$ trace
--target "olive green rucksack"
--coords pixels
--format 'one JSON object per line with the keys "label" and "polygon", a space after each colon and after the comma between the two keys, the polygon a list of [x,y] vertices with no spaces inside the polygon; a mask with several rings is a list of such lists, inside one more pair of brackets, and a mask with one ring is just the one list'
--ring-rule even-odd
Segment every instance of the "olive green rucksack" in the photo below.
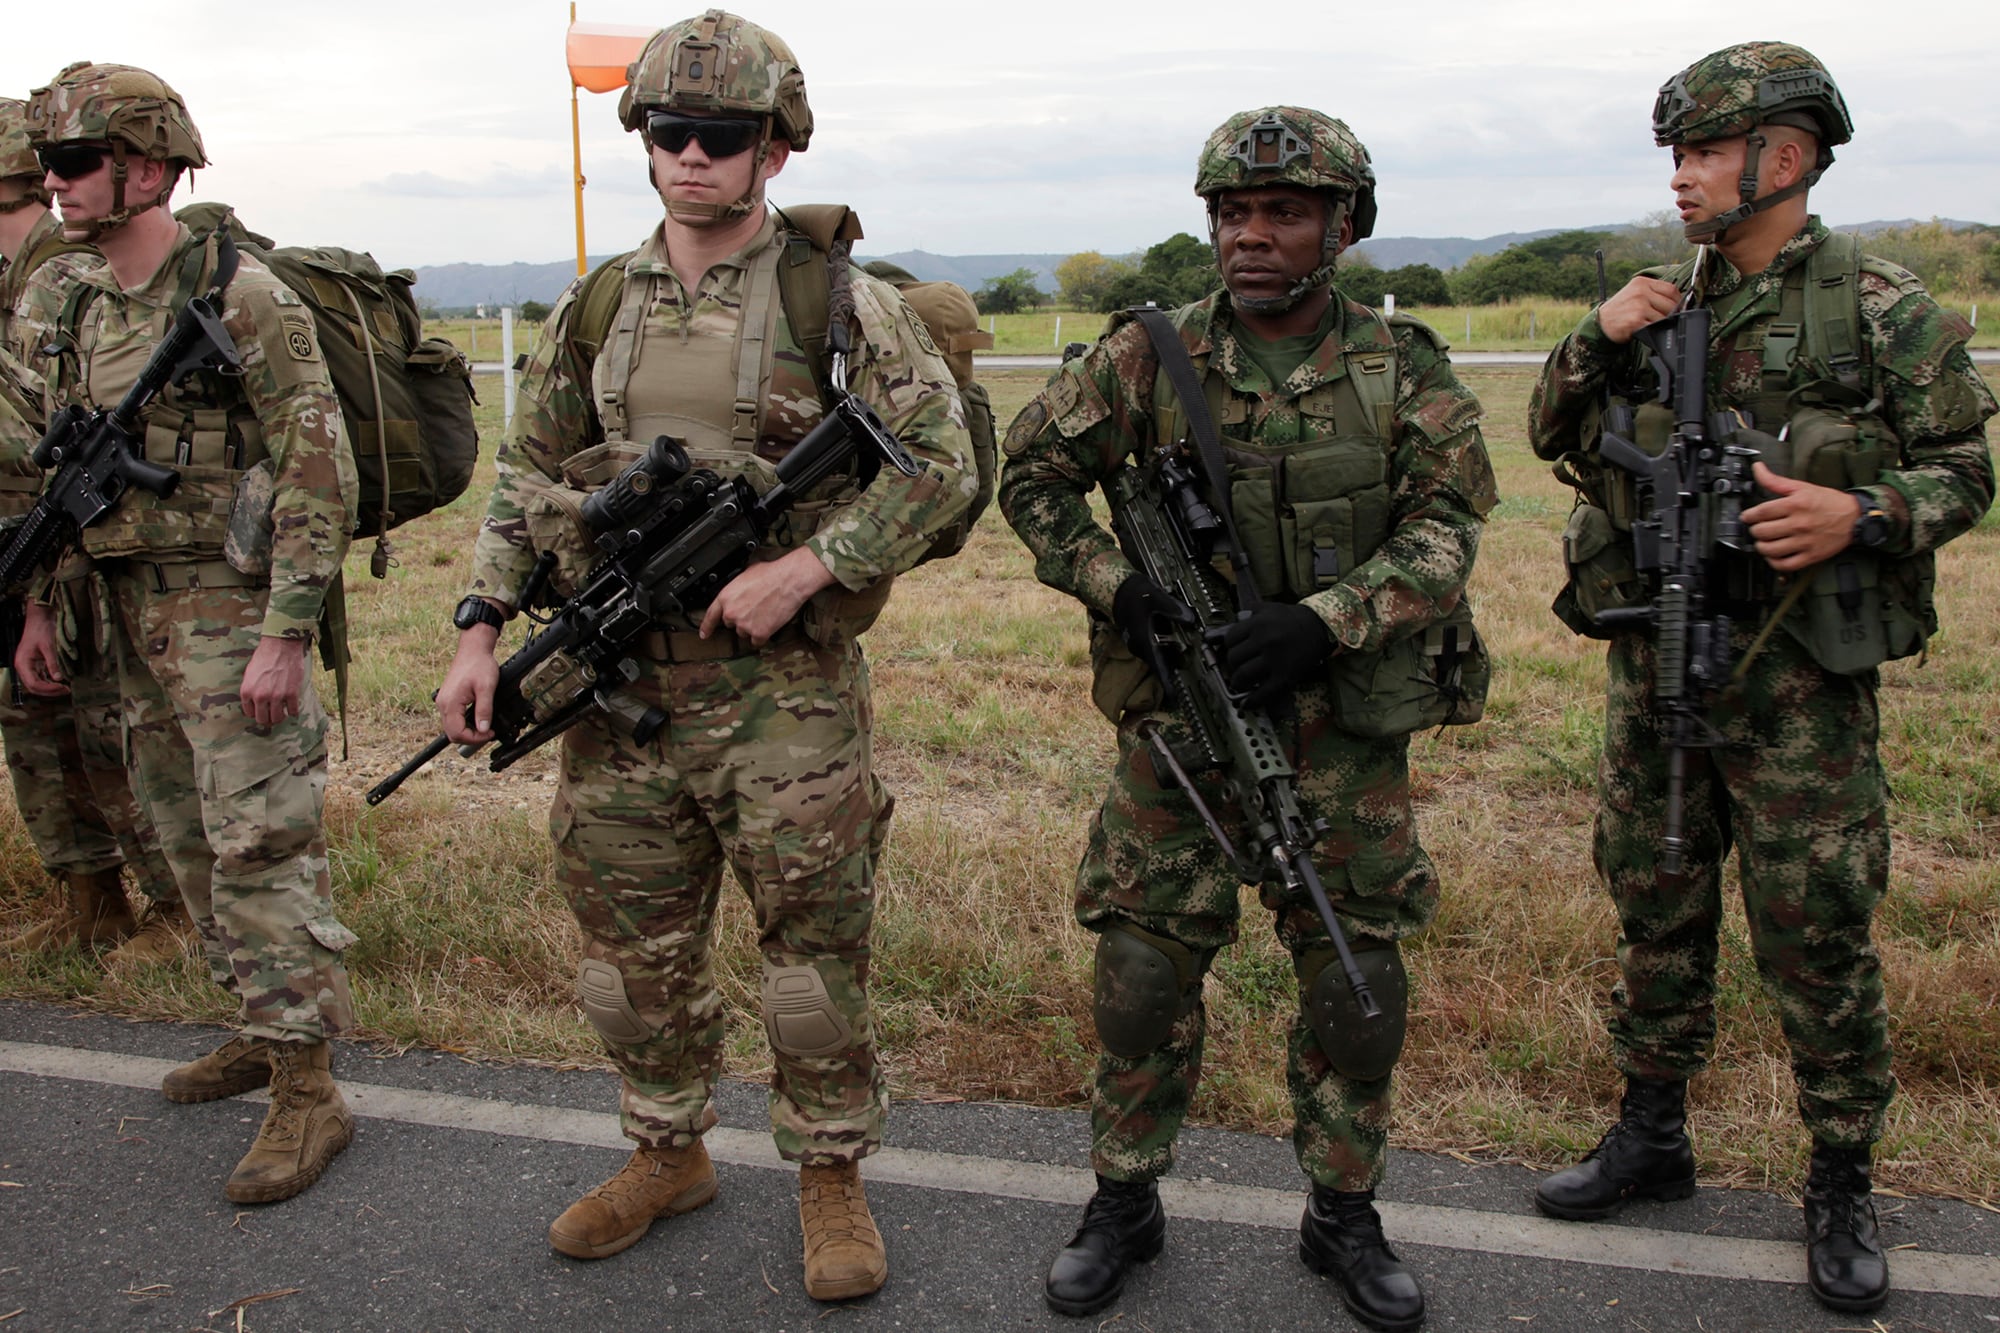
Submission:
{"label": "olive green rucksack", "polygon": [[[996,433],[988,391],[974,379],[972,351],[993,346],[992,336],[978,328],[976,304],[962,286],[947,281],[920,282],[905,270],[877,260],[863,270],[897,287],[950,367],[964,405],[977,475],[978,489],[964,516],[935,538],[918,563],[948,557],[960,551],[995,495],[998,464]],[[846,247],[863,236],[859,218],[844,205],[802,205],[775,211],[786,226],[785,253],[778,266],[779,298],[789,326],[813,368],[823,399],[828,392],[829,366],[826,344],[830,304],[826,259],[835,246]],[[605,261],[586,274],[577,293],[568,346],[580,379],[586,378],[617,316],[627,255]]]}
{"label": "olive green rucksack", "polygon": [[206,202],[183,208],[174,216],[201,236],[226,225],[241,251],[257,259],[303,302],[313,315],[322,352],[339,401],[361,484],[353,535],[377,539],[370,572],[382,579],[392,559],[385,532],[454,501],[468,486],[479,454],[472,409],[475,399],[468,360],[448,339],[426,336],[411,291],[415,278],[409,270],[383,271],[370,254],[333,247],[281,247],[246,228],[226,205]]}

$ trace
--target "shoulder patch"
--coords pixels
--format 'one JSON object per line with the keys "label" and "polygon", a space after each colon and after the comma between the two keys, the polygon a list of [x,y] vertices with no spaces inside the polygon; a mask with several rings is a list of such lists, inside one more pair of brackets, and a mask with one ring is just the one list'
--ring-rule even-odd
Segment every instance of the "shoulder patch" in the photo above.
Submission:
{"label": "shoulder patch", "polygon": [[273,303],[279,306],[302,307],[303,303],[299,296],[288,287],[281,286],[273,292]]}
{"label": "shoulder patch", "polygon": [[1022,452],[1040,436],[1050,420],[1049,410],[1042,396],[1037,395],[1023,408],[1009,427],[1003,443],[1005,453],[1009,456],[1015,456]]}
{"label": "shoulder patch", "polygon": [[287,353],[293,360],[303,362],[318,361],[320,357],[314,323],[308,314],[286,314],[281,317],[280,326],[281,340]]}

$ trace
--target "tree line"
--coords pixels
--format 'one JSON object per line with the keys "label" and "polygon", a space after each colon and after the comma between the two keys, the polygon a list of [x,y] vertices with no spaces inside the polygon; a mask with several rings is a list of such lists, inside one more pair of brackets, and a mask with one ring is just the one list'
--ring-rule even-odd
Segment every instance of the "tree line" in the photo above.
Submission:
{"label": "tree line", "polygon": [[[1661,210],[1617,232],[1572,230],[1512,245],[1494,254],[1475,256],[1448,274],[1425,262],[1383,270],[1363,250],[1341,256],[1335,283],[1350,298],[1379,307],[1391,293],[1400,307],[1471,306],[1534,298],[1586,303],[1598,299],[1600,252],[1605,290],[1614,291],[1642,269],[1680,262],[1691,253],[1675,213]],[[1200,300],[1218,285],[1212,248],[1192,235],[1181,232],[1136,255],[1111,258],[1093,250],[1072,254],[1056,266],[1057,298],[1065,309],[1107,313],[1149,301],[1169,308]],[[1934,292],[2000,292],[2000,228],[1979,223],[1955,229],[1935,221],[1882,231],[1865,239],[1865,250],[1911,270]],[[1053,298],[1038,288],[1034,271],[1023,268],[988,281],[974,296],[981,313],[1017,314],[1046,304]]]}

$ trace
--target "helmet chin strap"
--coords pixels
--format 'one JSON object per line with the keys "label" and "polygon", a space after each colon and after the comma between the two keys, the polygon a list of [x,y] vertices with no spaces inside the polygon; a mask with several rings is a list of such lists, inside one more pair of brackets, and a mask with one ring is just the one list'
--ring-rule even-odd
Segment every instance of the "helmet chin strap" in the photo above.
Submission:
{"label": "helmet chin strap", "polygon": [[1760,198],[1756,194],[1759,175],[1759,157],[1769,141],[1753,129],[1746,137],[1746,153],[1744,171],[1739,180],[1739,205],[1709,220],[1684,226],[1685,240],[1694,245],[1718,244],[1725,240],[1728,229],[1781,202],[1804,193],[1817,183],[1833,160],[1833,151],[1820,145],[1815,165],[1797,181]]}
{"label": "helmet chin strap", "polygon": [[[669,199],[662,192],[662,201],[669,217],[686,226],[697,228],[708,228],[730,223],[750,215],[762,202],[764,195],[762,169],[769,157],[772,117],[765,116],[765,132],[757,143],[749,182],[743,195],[729,204],[712,204]],[[649,178],[658,191],[656,171],[651,158],[651,141],[647,135]]]}
{"label": "helmet chin strap", "polygon": [[[1327,227],[1323,238],[1322,263],[1281,294],[1269,297],[1244,297],[1230,291],[1230,302],[1239,309],[1256,314],[1282,314],[1294,308],[1311,292],[1330,286],[1335,270],[1335,260],[1340,248],[1340,233],[1349,209],[1349,201],[1327,191],[1330,203]],[[1219,258],[1220,251],[1215,210],[1212,202],[1209,210],[1211,243]]]}
{"label": "helmet chin strap", "polygon": [[112,155],[113,208],[103,216],[72,226],[65,217],[62,229],[64,240],[94,243],[125,226],[138,214],[155,207],[164,208],[178,179],[172,175],[158,195],[150,201],[134,204],[128,203],[125,197],[129,166],[124,141],[113,140],[111,145]]}
{"label": "helmet chin strap", "polygon": [[32,205],[39,204],[46,208],[52,204],[52,197],[44,185],[38,181],[26,185],[24,194],[19,198],[7,201],[0,201],[0,216],[20,211]]}

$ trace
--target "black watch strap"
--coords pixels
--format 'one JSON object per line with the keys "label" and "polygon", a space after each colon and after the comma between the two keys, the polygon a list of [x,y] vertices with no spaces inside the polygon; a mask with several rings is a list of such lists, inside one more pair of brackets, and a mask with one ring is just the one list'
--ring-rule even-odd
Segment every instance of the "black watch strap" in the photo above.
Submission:
{"label": "black watch strap", "polygon": [[485,598],[474,595],[465,598],[459,602],[452,616],[453,625],[460,631],[468,630],[479,624],[487,624],[499,629],[505,625],[506,615]]}
{"label": "black watch strap", "polygon": [[1889,518],[1887,513],[1869,491],[1857,489],[1848,492],[1857,502],[1859,510],[1850,538],[1850,545],[1871,549],[1881,547],[1889,538]]}

